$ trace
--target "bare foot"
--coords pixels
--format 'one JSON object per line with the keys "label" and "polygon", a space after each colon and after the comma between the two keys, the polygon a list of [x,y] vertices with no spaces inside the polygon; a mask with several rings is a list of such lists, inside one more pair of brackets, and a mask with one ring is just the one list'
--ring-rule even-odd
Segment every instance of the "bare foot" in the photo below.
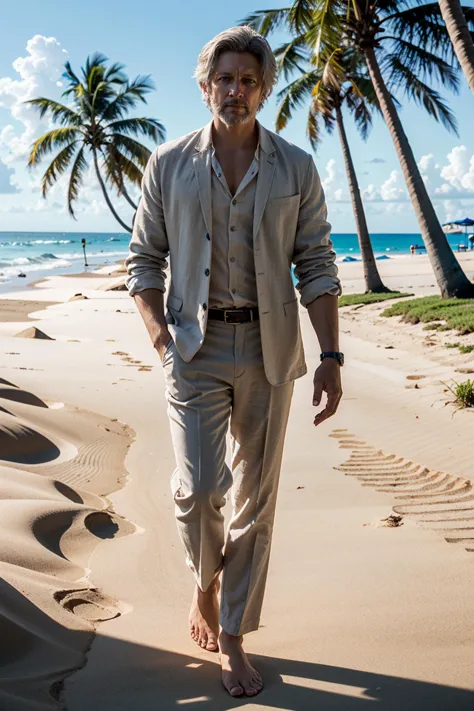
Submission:
{"label": "bare foot", "polygon": [[252,667],[242,647],[242,637],[232,636],[221,630],[219,637],[220,660],[222,669],[222,680],[225,687],[231,696],[243,696],[241,695],[253,696],[259,693],[263,687],[263,681],[261,676],[257,670]]}
{"label": "bare foot", "polygon": [[204,593],[196,584],[189,617],[190,635],[199,646],[210,651],[217,651],[218,647],[219,611],[219,606],[217,596],[220,585],[217,577]]}

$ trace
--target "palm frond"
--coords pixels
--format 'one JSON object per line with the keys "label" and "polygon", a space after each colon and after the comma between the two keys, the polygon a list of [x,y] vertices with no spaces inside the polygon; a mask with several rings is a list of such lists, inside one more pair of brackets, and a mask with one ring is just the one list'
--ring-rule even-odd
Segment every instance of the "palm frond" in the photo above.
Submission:
{"label": "palm frond", "polygon": [[78,198],[80,188],[83,181],[84,173],[88,166],[87,162],[84,156],[84,145],[79,151],[77,155],[71,171],[68,188],[67,198],[68,212],[76,220],[72,203]]}
{"label": "palm frond", "polygon": [[293,32],[298,34],[306,32],[313,25],[314,0],[294,0],[293,4],[292,4],[288,13],[288,23],[290,28]]}
{"label": "palm frond", "polygon": [[300,35],[290,42],[280,45],[274,52],[277,63],[277,68],[279,73],[283,73],[285,80],[288,81],[291,75],[296,71],[302,73],[305,71],[302,65],[307,63],[309,58],[309,53],[306,43],[306,39],[304,35]]}
{"label": "palm frond", "polygon": [[386,27],[388,35],[393,35],[398,38],[403,38],[406,42],[415,44],[449,61],[454,57],[454,50],[445,25],[438,2],[430,2],[416,5],[394,13],[384,18],[381,24]]}
{"label": "palm frond", "polygon": [[50,114],[53,121],[58,122],[62,125],[82,126],[82,118],[78,113],[67,107],[53,100],[41,97],[24,102],[24,103],[32,106],[39,110],[40,120],[48,113]]}
{"label": "palm frond", "polygon": [[103,79],[109,83],[126,84],[128,80],[126,75],[123,70],[125,68],[123,64],[116,62],[111,65],[106,71]]}
{"label": "palm frond", "polygon": [[61,175],[66,171],[77,149],[80,142],[76,140],[64,147],[56,156],[49,165],[44,174],[41,182],[42,192],[42,196],[45,197],[49,188],[53,186]]}
{"label": "palm frond", "polygon": [[62,77],[68,79],[72,86],[74,86],[81,83],[80,82],[80,81],[76,74],[73,72],[72,67],[69,61],[68,60],[65,64],[65,71],[62,75]]}
{"label": "palm frond", "polygon": [[83,136],[82,132],[79,128],[67,127],[55,129],[48,132],[39,138],[32,146],[28,162],[28,167],[38,164],[42,158],[54,149],[63,147],[66,144]]}
{"label": "palm frond", "polygon": [[458,135],[457,121],[453,113],[442,99],[439,93],[425,83],[415,75],[410,68],[405,65],[398,62],[396,56],[391,60],[392,70],[392,82],[399,85],[404,91],[406,95],[420,105],[424,107],[428,114],[450,131]]}
{"label": "palm frond", "polygon": [[365,99],[354,92],[349,92],[346,97],[346,104],[349,109],[350,110],[359,132],[364,141],[367,140],[372,124],[372,115],[368,103]]}
{"label": "palm frond", "polygon": [[145,94],[154,89],[154,84],[149,76],[143,77],[137,77],[112,99],[108,105],[103,107],[100,116],[100,121],[111,121],[121,119],[130,109],[135,107],[139,100],[146,104]]}
{"label": "palm frond", "polygon": [[118,192],[120,193],[123,185],[123,176],[125,176],[131,183],[140,187],[142,182],[143,174],[142,170],[131,160],[124,155],[115,145],[108,144],[104,148],[103,154],[105,166],[105,171],[106,179],[117,187]]}
{"label": "palm frond", "polygon": [[263,36],[266,37],[273,32],[287,25],[288,23],[288,14],[291,8],[289,7],[284,7],[286,8],[257,11],[249,15],[243,20],[239,22],[239,25],[244,25],[249,26]]}
{"label": "palm frond", "polygon": [[145,167],[151,154],[150,150],[145,146],[131,137],[117,133],[115,133],[110,136],[110,142],[128,158],[136,162]]}
{"label": "palm frond", "polygon": [[107,129],[115,133],[138,136],[143,134],[157,143],[164,141],[166,135],[164,126],[157,119],[141,117],[142,118],[129,118],[111,122],[107,125]]}
{"label": "palm frond", "polygon": [[320,132],[320,128],[317,114],[314,114],[309,110],[307,119],[306,130],[306,134],[312,148],[314,152],[316,152],[321,139]]}
{"label": "palm frond", "polygon": [[402,38],[394,38],[391,48],[391,53],[385,56],[380,63],[381,69],[384,75],[386,71],[389,80],[390,74],[390,59],[395,56],[399,62],[405,65],[422,80],[426,77],[430,80],[436,80],[451,90],[457,92],[459,88],[459,81],[458,74],[455,68],[441,57],[423,47],[418,46]]}
{"label": "palm frond", "polygon": [[288,122],[292,117],[292,112],[297,108],[303,106],[305,101],[309,98],[314,87],[318,80],[318,73],[313,70],[296,79],[278,93],[277,99],[281,102],[277,109],[277,113],[275,123],[276,131],[279,132],[285,128]]}

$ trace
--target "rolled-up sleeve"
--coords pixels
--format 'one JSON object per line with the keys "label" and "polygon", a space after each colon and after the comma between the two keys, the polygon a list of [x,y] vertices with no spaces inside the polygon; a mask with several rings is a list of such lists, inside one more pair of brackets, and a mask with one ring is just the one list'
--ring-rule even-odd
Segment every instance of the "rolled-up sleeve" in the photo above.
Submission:
{"label": "rolled-up sleeve", "polygon": [[142,195],[135,217],[132,236],[129,246],[129,255],[125,261],[128,277],[125,283],[130,295],[133,296],[138,292],[151,288],[155,288],[165,292],[165,272],[169,250],[163,211],[158,160],[158,150],[154,150],[147,164],[142,181]]}
{"label": "rolled-up sleeve", "polygon": [[326,293],[337,295],[341,295],[341,286],[338,277],[338,269],[335,261],[336,257],[330,237],[331,226],[327,219],[327,210],[323,188],[312,157],[308,156],[309,160],[305,179],[303,184],[293,258],[295,267],[296,287],[300,294],[300,301],[302,306],[306,307],[316,298]]}

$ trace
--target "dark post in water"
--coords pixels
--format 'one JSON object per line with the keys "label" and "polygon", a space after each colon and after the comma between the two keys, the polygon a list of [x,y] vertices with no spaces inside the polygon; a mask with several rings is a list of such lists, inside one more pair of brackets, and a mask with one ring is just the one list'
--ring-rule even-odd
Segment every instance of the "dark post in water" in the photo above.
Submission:
{"label": "dark post in water", "polygon": [[89,266],[87,262],[86,251],[86,239],[84,238],[82,238],[82,245],[84,253],[84,266],[87,267]]}

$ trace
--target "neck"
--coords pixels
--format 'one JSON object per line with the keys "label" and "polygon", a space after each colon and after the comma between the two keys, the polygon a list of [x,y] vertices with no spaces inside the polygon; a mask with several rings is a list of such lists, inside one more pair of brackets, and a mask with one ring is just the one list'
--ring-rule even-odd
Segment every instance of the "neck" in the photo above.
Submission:
{"label": "neck", "polygon": [[228,150],[251,149],[256,149],[258,142],[258,127],[256,119],[244,123],[231,126],[226,125],[218,116],[214,115],[212,128],[213,142],[216,148],[221,147]]}

